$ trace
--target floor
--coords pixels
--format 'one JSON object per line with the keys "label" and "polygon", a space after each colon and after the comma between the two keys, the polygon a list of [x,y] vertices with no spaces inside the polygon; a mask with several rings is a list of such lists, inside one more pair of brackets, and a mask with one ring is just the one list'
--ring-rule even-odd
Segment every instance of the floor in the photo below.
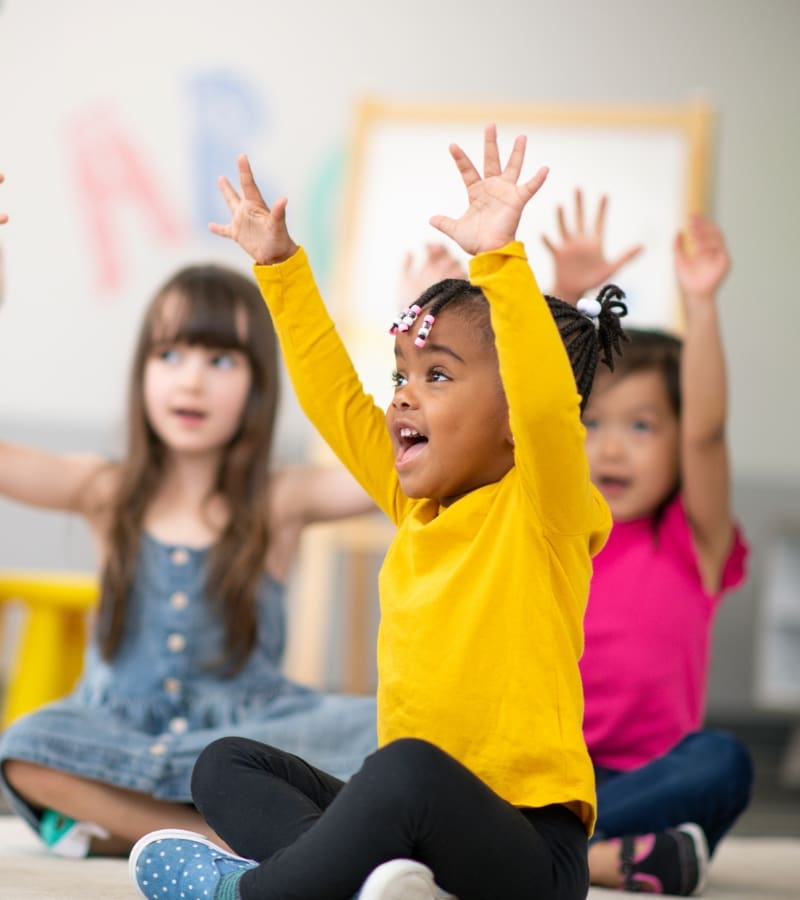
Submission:
{"label": "floor", "polygon": [[[786,724],[762,723],[756,726],[732,726],[728,723],[713,723],[734,728],[751,749],[756,763],[756,783],[752,804],[720,847],[713,861],[705,897],[711,900],[800,900],[800,787],[788,787],[780,782],[789,732]],[[133,900],[140,896],[129,881],[126,861],[93,859],[79,862],[56,858],[44,852],[37,840],[21,821],[9,815],[0,815],[0,900],[44,900],[48,898],[71,900]],[[623,896],[617,892],[592,888],[588,900],[609,900]]]}

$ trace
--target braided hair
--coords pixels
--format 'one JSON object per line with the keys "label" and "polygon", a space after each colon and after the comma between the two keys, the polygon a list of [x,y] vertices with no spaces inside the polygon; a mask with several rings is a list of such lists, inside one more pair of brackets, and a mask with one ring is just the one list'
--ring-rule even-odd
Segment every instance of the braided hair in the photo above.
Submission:
{"label": "braided hair", "polygon": [[[627,314],[623,291],[615,285],[610,284],[601,289],[595,302],[596,316],[585,314],[572,305],[552,296],[544,296],[564,343],[573,371],[583,410],[590,394],[598,363],[603,362],[610,370],[614,371],[614,354],[622,355],[621,342],[628,339],[620,324],[620,318]],[[494,344],[494,335],[491,325],[488,302],[481,289],[466,280],[449,278],[432,285],[422,293],[415,303],[417,310],[414,318],[424,314],[436,317],[444,307],[458,308],[459,313],[467,318],[486,343]]]}

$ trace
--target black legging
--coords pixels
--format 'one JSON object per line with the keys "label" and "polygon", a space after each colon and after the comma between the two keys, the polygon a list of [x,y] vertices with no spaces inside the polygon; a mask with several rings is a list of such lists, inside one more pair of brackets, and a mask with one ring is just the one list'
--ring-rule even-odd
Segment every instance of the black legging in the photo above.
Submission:
{"label": "black legging", "polygon": [[440,887],[464,900],[583,900],[588,892],[587,836],[580,819],[562,805],[520,810],[506,802],[452,757],[427,742],[407,738],[387,745],[367,758],[360,771],[345,783],[280,750],[245,738],[224,738],[206,747],[195,765],[192,782],[193,799],[210,826],[239,854],[262,863],[245,874],[239,883],[242,900],[345,900],[355,895],[373,868],[393,858],[413,858],[430,867]]}

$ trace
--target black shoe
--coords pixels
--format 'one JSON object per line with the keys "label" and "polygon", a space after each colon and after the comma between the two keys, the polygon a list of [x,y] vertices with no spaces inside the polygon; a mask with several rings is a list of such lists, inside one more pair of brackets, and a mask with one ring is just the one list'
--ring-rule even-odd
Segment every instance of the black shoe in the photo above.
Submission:
{"label": "black shoe", "polygon": [[647,837],[653,842],[645,855],[635,856],[635,842],[642,837],[623,836],[621,846],[623,889],[630,892],[691,896],[701,893],[705,886],[708,863],[707,841],[701,828],[692,822]]}

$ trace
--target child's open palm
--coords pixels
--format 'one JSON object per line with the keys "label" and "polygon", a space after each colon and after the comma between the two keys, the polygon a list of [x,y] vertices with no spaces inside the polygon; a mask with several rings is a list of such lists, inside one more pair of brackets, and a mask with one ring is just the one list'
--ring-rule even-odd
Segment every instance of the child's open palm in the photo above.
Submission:
{"label": "child's open palm", "polygon": [[469,207],[459,219],[439,215],[431,217],[430,224],[451,238],[469,255],[495,250],[514,240],[522,211],[527,203],[539,189],[547,177],[548,169],[543,167],[527,182],[517,184],[524,159],[526,140],[524,136],[517,137],[505,168],[501,168],[495,125],[487,125],[484,136],[484,173],[483,178],[462,149],[454,144],[450,146],[450,152],[461,174],[468,193]]}
{"label": "child's open palm", "polygon": [[715,295],[730,267],[730,260],[722,232],[715,224],[695,214],[691,219],[688,230],[694,246],[692,251],[688,245],[687,235],[682,232],[677,235],[674,246],[675,270],[679,285],[685,297],[710,297]]}
{"label": "child's open palm", "polygon": [[223,175],[219,180],[219,185],[226,203],[232,214],[232,219],[229,225],[210,223],[208,227],[214,234],[234,240],[259,264],[272,264],[285,261],[298,250],[288,233],[285,220],[286,198],[279,198],[270,210],[256,184],[247,158],[243,153],[237,159],[241,192],[241,197]]}
{"label": "child's open palm", "polygon": [[603,249],[604,230],[608,198],[605,194],[600,200],[592,230],[585,229],[583,196],[580,189],[575,190],[575,223],[572,230],[568,229],[564,208],[560,204],[556,210],[561,242],[557,244],[542,234],[543,242],[553,256],[554,276],[553,294],[564,301],[574,304],[588,291],[605,283],[625,264],[640,254],[643,249],[642,245],[634,246],[612,259],[607,259]]}

